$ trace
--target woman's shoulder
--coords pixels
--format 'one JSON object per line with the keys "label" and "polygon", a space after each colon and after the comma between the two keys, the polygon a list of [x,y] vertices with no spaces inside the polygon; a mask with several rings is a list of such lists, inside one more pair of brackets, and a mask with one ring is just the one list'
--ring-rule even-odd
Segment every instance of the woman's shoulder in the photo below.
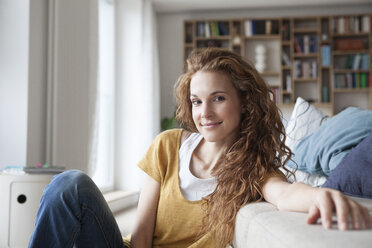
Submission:
{"label": "woman's shoulder", "polygon": [[156,143],[167,143],[171,142],[171,143],[175,142],[179,142],[183,134],[184,130],[182,129],[169,129],[171,130],[167,130],[163,131],[157,135],[154,141]]}
{"label": "woman's shoulder", "polygon": [[170,142],[171,143],[175,142],[178,143],[179,141],[179,146],[181,146],[193,133],[184,129],[171,129],[162,132],[156,137],[155,141],[162,143],[164,142],[168,143]]}

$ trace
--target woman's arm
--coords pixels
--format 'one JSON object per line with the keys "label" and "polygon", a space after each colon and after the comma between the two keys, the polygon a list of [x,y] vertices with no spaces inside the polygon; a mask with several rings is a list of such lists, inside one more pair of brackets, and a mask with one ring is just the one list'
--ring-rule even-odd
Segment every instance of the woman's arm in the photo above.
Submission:
{"label": "woman's arm", "polygon": [[307,224],[314,224],[320,217],[324,228],[331,228],[332,224],[332,214],[335,210],[338,222],[338,227],[340,230],[344,230],[348,229],[348,220],[351,219],[354,229],[369,228],[370,224],[370,217],[367,209],[348,197],[336,190],[325,188],[314,188],[305,184],[299,183],[290,184],[279,177],[272,177],[267,180],[263,186],[263,193],[265,200],[277,206],[279,210],[306,212],[308,212]]}
{"label": "woman's arm", "polygon": [[131,247],[135,248],[138,247],[152,247],[153,233],[154,233],[157,210],[160,192],[160,184],[149,176],[147,176],[140,197],[137,210],[137,218],[135,226],[131,238]]}

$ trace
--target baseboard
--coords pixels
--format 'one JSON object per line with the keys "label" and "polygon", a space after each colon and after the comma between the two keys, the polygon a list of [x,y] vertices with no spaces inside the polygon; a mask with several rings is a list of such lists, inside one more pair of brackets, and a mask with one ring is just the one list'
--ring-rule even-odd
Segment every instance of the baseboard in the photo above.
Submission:
{"label": "baseboard", "polygon": [[112,212],[115,213],[134,206],[137,205],[139,197],[139,192],[135,191],[112,191],[110,192],[104,193],[104,197],[106,200]]}

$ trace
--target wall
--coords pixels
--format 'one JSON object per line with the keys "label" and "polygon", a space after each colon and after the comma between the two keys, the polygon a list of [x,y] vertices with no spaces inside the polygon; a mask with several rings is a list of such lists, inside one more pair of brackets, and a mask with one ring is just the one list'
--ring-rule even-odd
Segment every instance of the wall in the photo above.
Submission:
{"label": "wall", "polygon": [[29,29],[28,23],[29,15],[29,2],[22,0],[13,0],[11,1],[0,1],[0,168],[6,165],[22,165],[26,164],[27,129],[27,113],[28,91],[28,59],[29,45],[28,41]]}
{"label": "wall", "polygon": [[[300,16],[343,14],[371,13],[372,9],[372,4],[367,5],[333,6],[312,7],[290,8],[260,9],[233,10],[215,11],[197,11],[166,13],[157,13],[158,23],[158,39],[160,59],[161,104],[161,117],[172,116],[175,109],[173,98],[173,86],[175,81],[182,72],[183,64],[183,20],[200,19],[227,18],[256,17],[277,17]],[[291,112],[286,109],[286,115]]]}

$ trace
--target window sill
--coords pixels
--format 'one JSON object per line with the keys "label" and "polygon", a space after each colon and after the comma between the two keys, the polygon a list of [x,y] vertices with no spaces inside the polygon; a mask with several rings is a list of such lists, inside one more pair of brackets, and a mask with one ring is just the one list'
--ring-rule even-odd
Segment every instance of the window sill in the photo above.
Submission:
{"label": "window sill", "polygon": [[116,213],[123,210],[134,206],[137,205],[139,197],[139,192],[135,191],[124,191],[116,190],[118,191],[113,191],[104,193],[103,195],[113,213]]}

